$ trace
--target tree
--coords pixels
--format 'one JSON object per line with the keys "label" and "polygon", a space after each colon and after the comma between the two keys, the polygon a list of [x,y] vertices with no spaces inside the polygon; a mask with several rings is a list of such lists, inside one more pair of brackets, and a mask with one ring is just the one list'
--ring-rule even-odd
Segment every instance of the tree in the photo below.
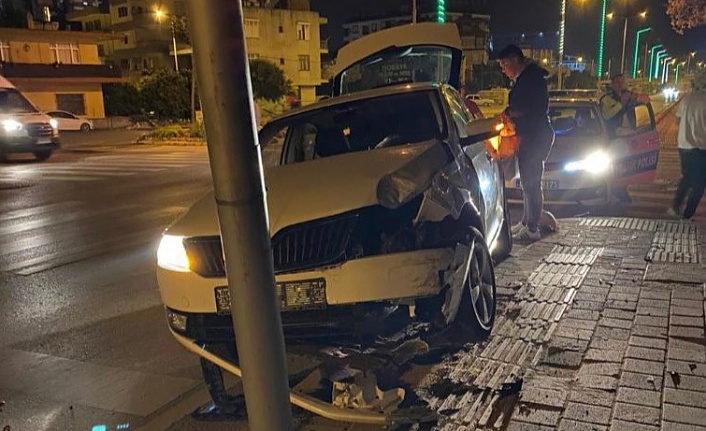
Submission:
{"label": "tree", "polygon": [[154,74],[143,77],[140,83],[140,94],[143,106],[146,111],[150,112],[154,111],[157,116],[161,119],[172,120],[181,120],[190,118],[190,71],[186,71],[178,73],[170,69],[159,69]]}
{"label": "tree", "polygon": [[283,71],[275,65],[267,61],[259,59],[250,60],[250,71],[254,96],[256,99],[264,99],[270,101],[275,101],[287,95],[291,90],[291,83],[286,77]]}
{"label": "tree", "polygon": [[27,27],[27,21],[26,10],[16,7],[14,2],[10,0],[2,0],[0,3],[0,27],[23,28]]}
{"label": "tree", "polygon": [[103,84],[103,93],[106,116],[128,116],[140,113],[141,105],[140,93],[134,85],[127,83],[117,83],[113,84]]}
{"label": "tree", "polygon": [[670,17],[672,27],[677,33],[682,34],[687,30],[706,24],[706,0],[668,0],[666,13]]}
{"label": "tree", "polygon": [[189,24],[188,20],[186,16],[175,16],[171,17],[174,28],[175,38],[177,42],[183,44],[190,45],[190,31]]}
{"label": "tree", "polygon": [[499,64],[494,61],[486,64],[474,64],[472,67],[472,81],[466,83],[466,89],[471,93],[475,93],[479,91],[494,88],[507,86],[507,79],[500,68]]}
{"label": "tree", "polygon": [[593,76],[589,71],[584,71],[580,72],[574,71],[565,77],[563,84],[566,89],[593,89],[597,88],[597,78]]}

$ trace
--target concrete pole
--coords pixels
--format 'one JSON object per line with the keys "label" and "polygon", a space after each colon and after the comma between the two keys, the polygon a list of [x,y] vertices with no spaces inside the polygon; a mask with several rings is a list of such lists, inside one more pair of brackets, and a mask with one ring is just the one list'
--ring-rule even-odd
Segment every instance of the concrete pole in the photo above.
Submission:
{"label": "concrete pole", "polygon": [[172,36],[172,41],[174,56],[175,68],[176,72],[179,72],[179,67],[177,51],[177,49],[175,27],[174,17],[170,17],[170,21]]}
{"label": "concrete pole", "polygon": [[210,162],[214,183],[214,190],[226,263],[232,313],[250,430],[255,431],[292,430],[292,425],[286,359],[278,299],[276,295],[260,147],[257,139],[251,83],[244,35],[242,2],[229,0],[187,0],[188,14],[192,31],[193,51],[204,114]]}
{"label": "concrete pole", "polygon": [[625,74],[625,63],[626,45],[627,37],[628,21],[628,17],[626,16],[624,21],[623,38],[622,46],[621,65],[621,74]]}
{"label": "concrete pole", "polygon": [[412,0],[412,22],[413,24],[417,23],[417,0]]}

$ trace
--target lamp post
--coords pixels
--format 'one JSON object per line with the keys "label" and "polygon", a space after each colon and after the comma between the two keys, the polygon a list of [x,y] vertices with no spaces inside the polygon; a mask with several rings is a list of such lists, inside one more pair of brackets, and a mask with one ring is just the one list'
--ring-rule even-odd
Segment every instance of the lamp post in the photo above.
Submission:
{"label": "lamp post", "polygon": [[661,49],[663,50],[658,51],[656,56],[655,58],[655,62],[653,74],[654,80],[659,79],[660,68],[662,60],[664,57],[668,56],[666,49]]}
{"label": "lamp post", "polygon": [[693,51],[689,53],[687,61],[686,73],[689,74],[691,69],[691,62],[694,57],[695,57],[696,53],[696,51]]}
{"label": "lamp post", "polygon": [[676,64],[675,73],[675,88],[678,84],[680,68],[680,67],[685,65],[685,63],[683,62]]}
{"label": "lamp post", "polygon": [[666,81],[667,83],[668,75],[668,67],[670,63],[669,63],[672,59],[672,57],[665,57],[662,62],[663,66],[662,71],[662,79],[661,81],[663,85]]}
{"label": "lamp post", "polygon": [[[630,16],[626,10],[624,18],[623,35],[622,47],[621,56],[621,66],[620,68],[621,74],[625,73],[625,61],[626,51],[627,35],[629,20]],[[644,19],[647,15],[647,11],[643,11],[636,16]],[[606,18],[611,19],[615,16],[613,12],[606,14]],[[627,9],[627,3],[626,6]]]}
{"label": "lamp post", "polygon": [[157,20],[160,24],[163,17],[167,16],[169,18],[172,36],[172,45],[174,56],[175,71],[179,72],[179,65],[178,60],[176,39],[175,28],[174,16],[170,14],[166,14],[165,12],[160,9],[156,9],[154,13]]}
{"label": "lamp post", "polygon": [[646,75],[648,76],[649,81],[652,81],[653,77],[653,72],[654,66],[653,68],[654,63],[656,50],[663,47],[662,43],[657,45],[655,45],[651,47],[650,53],[649,68],[645,67],[646,71]]}
{"label": "lamp post", "polygon": [[640,37],[644,33],[651,31],[651,27],[648,27],[641,29],[636,32],[636,37],[634,53],[633,71],[632,76],[633,74],[633,79],[637,79],[638,61],[638,57]]}

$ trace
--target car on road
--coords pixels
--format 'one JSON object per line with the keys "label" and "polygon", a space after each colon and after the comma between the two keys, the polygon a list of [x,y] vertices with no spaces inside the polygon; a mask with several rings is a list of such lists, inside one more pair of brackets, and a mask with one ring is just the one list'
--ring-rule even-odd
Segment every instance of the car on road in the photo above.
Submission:
{"label": "car on road", "polygon": [[40,111],[8,80],[0,75],[0,161],[5,160],[8,154],[31,153],[40,161],[49,158],[60,146],[57,124],[55,120]]}
{"label": "car on road", "polygon": [[467,99],[475,103],[476,105],[481,106],[490,106],[495,104],[495,101],[491,99],[485,98],[478,94],[470,94],[465,96]]}
{"label": "car on road", "polygon": [[[494,325],[496,305],[494,260],[510,253],[512,242],[500,166],[486,152],[486,139],[497,139],[496,119],[474,120],[457,90],[461,60],[461,43],[455,25],[418,24],[411,29],[402,27],[379,32],[341,49],[338,62],[337,95],[274,119],[259,132],[264,169],[274,268],[285,339],[349,336],[362,342],[381,333],[397,317],[414,318],[439,328],[459,325],[486,337]],[[180,343],[203,358],[204,375],[212,388],[221,387],[212,365],[205,363],[204,351],[224,352],[228,361],[236,361],[225,266],[214,197],[210,192],[164,233],[157,252],[157,279],[171,332]],[[404,69],[413,66],[428,80],[442,58],[447,76],[439,82],[393,83],[381,72],[393,70],[406,82]],[[210,392],[217,404],[225,403],[225,394]],[[429,41],[423,47],[414,42],[421,34]],[[379,86],[376,77],[390,84]]]}
{"label": "car on road", "polygon": [[[606,206],[626,199],[627,186],[634,184],[653,182],[659,157],[660,138],[656,128],[655,116],[651,104],[640,104],[627,109],[617,123],[607,122],[603,115],[598,102],[595,98],[560,97],[549,100],[549,116],[557,137],[545,165],[543,188],[546,201],[558,203],[577,203],[589,206]],[[507,179],[506,186],[509,200],[522,200],[521,180],[517,177]]]}
{"label": "car on road", "polygon": [[58,128],[61,131],[82,131],[86,132],[94,129],[93,122],[85,116],[79,116],[67,111],[56,110],[45,112],[57,122]]}

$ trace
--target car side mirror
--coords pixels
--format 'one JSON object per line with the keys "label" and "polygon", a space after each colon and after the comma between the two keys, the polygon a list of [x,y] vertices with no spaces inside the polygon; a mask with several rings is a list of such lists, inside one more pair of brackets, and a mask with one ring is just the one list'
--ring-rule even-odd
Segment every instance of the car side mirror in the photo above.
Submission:
{"label": "car side mirror", "polygon": [[499,124],[501,123],[499,117],[493,117],[489,118],[482,118],[473,120],[467,123],[465,130],[468,137],[462,139],[461,145],[465,147],[466,146],[481,142],[492,137],[499,135],[500,129]]}

